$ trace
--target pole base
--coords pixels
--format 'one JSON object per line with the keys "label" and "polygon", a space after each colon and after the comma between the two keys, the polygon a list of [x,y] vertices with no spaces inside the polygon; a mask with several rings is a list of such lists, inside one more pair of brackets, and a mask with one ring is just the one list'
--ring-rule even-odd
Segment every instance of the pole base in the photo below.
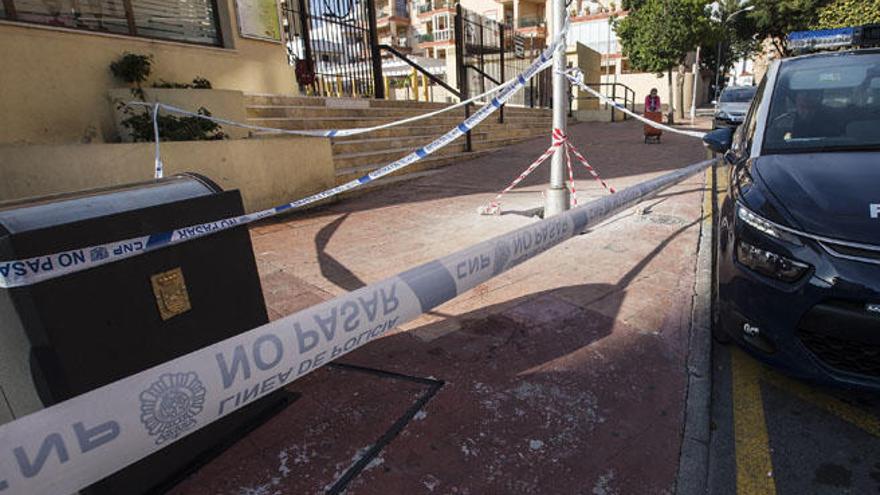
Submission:
{"label": "pole base", "polygon": [[563,212],[569,209],[570,201],[569,190],[564,187],[554,188],[551,187],[545,191],[545,197],[544,218],[548,218]]}

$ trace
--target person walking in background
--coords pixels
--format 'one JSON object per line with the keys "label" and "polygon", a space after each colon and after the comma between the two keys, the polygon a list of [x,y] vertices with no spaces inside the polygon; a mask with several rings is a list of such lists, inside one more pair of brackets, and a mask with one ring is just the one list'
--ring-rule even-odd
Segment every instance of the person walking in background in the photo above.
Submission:
{"label": "person walking in background", "polygon": [[[662,121],[661,106],[661,101],[656,88],[652,88],[650,92],[645,98],[644,113],[645,118],[658,123]],[[645,143],[659,143],[663,131],[645,123],[644,130]]]}
{"label": "person walking in background", "polygon": [[649,93],[646,97],[644,106],[645,112],[660,112],[661,108],[661,101],[656,88],[652,88]]}

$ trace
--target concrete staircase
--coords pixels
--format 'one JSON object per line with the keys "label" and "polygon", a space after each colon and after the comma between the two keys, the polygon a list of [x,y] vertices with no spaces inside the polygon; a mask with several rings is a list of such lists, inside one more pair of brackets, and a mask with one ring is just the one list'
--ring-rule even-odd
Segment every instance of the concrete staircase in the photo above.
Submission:
{"label": "concrete staircase", "polygon": [[[248,123],[268,127],[303,130],[357,128],[377,125],[429,112],[448,105],[438,103],[340,98],[296,97],[252,94],[245,97]],[[430,142],[463,120],[465,110],[457,109],[434,117],[409,124],[349,137],[331,138],[337,185],[349,181],[385,165]],[[472,151],[467,153],[465,137],[461,137],[446,147],[392,175],[409,175],[476,157],[514,143],[540,136],[549,136],[552,112],[548,109],[535,109],[507,106],[504,110],[504,123],[499,123],[497,111],[472,132]],[[280,136],[276,134],[255,133],[261,137]]]}

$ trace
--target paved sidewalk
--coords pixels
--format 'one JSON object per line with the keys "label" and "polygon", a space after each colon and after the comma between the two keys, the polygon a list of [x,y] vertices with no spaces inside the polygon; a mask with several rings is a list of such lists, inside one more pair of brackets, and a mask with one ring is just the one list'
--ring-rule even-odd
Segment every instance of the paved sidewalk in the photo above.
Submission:
{"label": "paved sidewalk", "polygon": [[[700,174],[597,228],[529,261],[339,360],[344,363],[405,375],[391,375],[354,367],[326,366],[287,387],[301,398],[176,487],[172,493],[258,495],[342,492],[353,494],[432,493],[647,494],[672,492],[678,463],[685,401],[687,348],[704,183]],[[476,213],[549,145],[549,138],[524,143],[405,182],[251,229],[270,316],[277,318],[533,221],[549,171],[546,164],[503,199],[501,216],[481,216]],[[630,121],[616,124],[580,124],[569,129],[574,141],[605,180],[618,189],[705,158],[699,140],[665,134],[661,145],[643,145],[641,125]],[[576,162],[576,187],[579,204],[607,194]]]}

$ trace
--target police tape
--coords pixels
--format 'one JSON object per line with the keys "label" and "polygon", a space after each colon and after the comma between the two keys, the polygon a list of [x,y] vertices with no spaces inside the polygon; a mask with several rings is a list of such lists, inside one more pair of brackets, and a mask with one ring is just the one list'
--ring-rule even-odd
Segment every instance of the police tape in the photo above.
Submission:
{"label": "police tape", "polygon": [[699,138],[701,138],[706,134],[701,132],[678,129],[653,121],[628,109],[624,106],[609,98],[594,89],[589,87],[584,81],[584,73],[578,68],[569,68],[562,72],[568,79],[574,85],[598,98],[599,100],[612,106],[617,110],[622,112],[655,128],[678,134]]}
{"label": "police tape", "polygon": [[363,345],[399,326],[594,226],[618,212],[706,169],[712,161],[703,161],[638,184],[560,214],[520,228],[259,327],[0,426],[0,491],[3,495],[26,494],[69,494],[100,480]]}
{"label": "police tape", "polygon": [[577,206],[577,200],[570,153],[574,153],[576,157],[585,167],[594,179],[612,194],[616,192],[615,188],[608,185],[577,149],[566,134],[560,129],[554,128],[552,132],[552,139],[551,146],[540,156],[534,161],[504,189],[493,198],[488,205],[479,207],[477,211],[483,215],[500,214],[500,200],[502,196],[511,190],[529,175],[546,160],[555,153],[557,148],[564,146],[566,154],[565,160],[569,175],[569,185],[571,193],[571,206]]}
{"label": "police tape", "polygon": [[570,141],[567,141],[566,146],[575,156],[578,161],[582,163],[595,180],[599,182],[602,186],[612,194],[616,192],[615,188],[613,186],[609,186],[600,176],[597,171],[593,168],[585,158]]}
{"label": "police tape", "polygon": [[476,96],[431,112],[374,126],[358,128],[321,130],[300,130],[276,128],[264,126],[253,125],[191,111],[165,103],[158,102],[128,101],[124,105],[134,107],[153,107],[153,118],[155,122],[158,108],[169,112],[210,121],[219,124],[261,132],[316,137],[344,137],[362,134],[406,124],[430,118],[461,107],[475,103],[514,84],[517,80],[511,79]]}
{"label": "police tape", "polygon": [[[281,134],[320,137],[344,137],[357,135],[402,125],[433,117],[460,107],[480,101],[493,94],[499,93],[505,89],[518,83],[518,78],[513,78],[471,98],[434,111],[400,120],[396,120],[380,125],[362,128],[323,130],[296,130],[276,128],[247,124],[202,113],[189,111],[175,106],[159,102],[129,101],[124,104],[128,106],[144,106],[152,108],[152,117],[155,147],[155,165],[154,178],[158,179],[163,177],[164,171],[164,166],[161,159],[160,136],[158,121],[159,110],[164,109],[169,112],[206,120],[219,124],[262,132]],[[555,36],[554,40],[545,52],[555,46],[560,47],[570,26],[570,21],[566,19],[563,30]]]}
{"label": "police tape", "polygon": [[556,149],[563,145],[567,138],[563,132],[558,128],[554,128],[552,132],[552,139],[550,147],[534,161],[516,178],[504,189],[486,206],[478,208],[478,213],[485,215],[500,214],[500,200],[502,196],[511,190],[524,179],[540,165],[555,153]]}
{"label": "police tape", "polygon": [[159,179],[164,177],[164,165],[161,159],[160,140],[160,136],[158,122],[159,109],[161,104],[156,102],[153,106],[152,115],[152,121],[154,136],[155,155],[154,164],[154,178]]}
{"label": "police tape", "polygon": [[[164,169],[160,154],[160,134],[158,124],[158,117],[160,109],[194,118],[207,120],[219,124],[262,132],[281,134],[321,137],[344,137],[362,134],[411,123],[433,117],[460,107],[480,101],[489,96],[498,93],[511,86],[516,85],[519,81],[518,77],[504,82],[482,93],[470,98],[434,111],[375,126],[361,128],[322,130],[293,130],[253,125],[213,116],[203,113],[190,111],[171,105],[159,102],[131,101],[125,102],[125,106],[135,107],[140,106],[151,107],[155,147],[155,169],[154,178],[163,178]],[[571,22],[566,18],[563,29],[555,35],[552,42],[542,54],[562,46]]]}
{"label": "police tape", "polygon": [[575,185],[571,160],[571,155],[570,150],[567,145],[565,148],[565,161],[569,177],[569,187],[571,195],[570,202],[572,207],[576,207],[578,203],[577,202],[576,188]]}
{"label": "police tape", "polygon": [[[0,287],[7,288],[25,286],[129,258],[162,248],[202,237],[267,218],[329,198],[368,183],[404,168],[446,146],[472,129],[497,110],[531,79],[534,75],[552,62],[553,51],[561,46],[562,37],[557,37],[525,71],[517,76],[496,96],[472,115],[430,143],[393,162],[346,183],[289,203],[252,213],[184,227],[173,230],[106,243],[70,249],[63,251],[24,259],[0,261]],[[157,175],[161,173],[161,161],[157,155],[156,162]]]}

